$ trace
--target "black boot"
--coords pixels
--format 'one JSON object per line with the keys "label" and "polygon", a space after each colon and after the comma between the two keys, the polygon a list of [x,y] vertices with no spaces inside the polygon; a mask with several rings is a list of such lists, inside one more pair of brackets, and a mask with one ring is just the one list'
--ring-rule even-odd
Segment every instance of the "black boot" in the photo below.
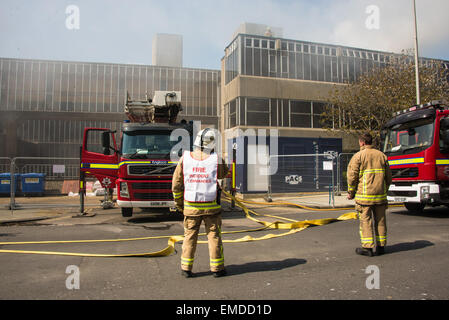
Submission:
{"label": "black boot", "polygon": [[356,251],[356,254],[367,256],[371,257],[375,255],[374,254],[372,248],[356,248],[355,253]]}
{"label": "black boot", "polygon": [[194,273],[193,275],[192,271],[190,271],[182,270],[181,273],[185,278],[190,278],[194,277]]}
{"label": "black boot", "polygon": [[383,255],[385,253],[385,249],[384,246],[378,246],[376,249],[376,250],[375,254],[378,255]]}
{"label": "black boot", "polygon": [[213,272],[213,276],[216,278],[218,277],[222,277],[227,275],[227,273],[225,269],[215,272]]}

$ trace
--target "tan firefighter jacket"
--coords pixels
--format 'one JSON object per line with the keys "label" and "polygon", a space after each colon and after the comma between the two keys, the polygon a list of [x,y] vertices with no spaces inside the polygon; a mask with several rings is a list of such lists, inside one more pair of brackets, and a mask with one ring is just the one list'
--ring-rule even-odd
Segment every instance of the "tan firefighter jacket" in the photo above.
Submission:
{"label": "tan firefighter jacket", "polygon": [[370,145],[361,146],[361,150],[352,157],[347,169],[347,175],[348,191],[351,196],[354,197],[357,204],[365,205],[380,204],[387,203],[387,192],[392,180],[392,174],[385,154],[375,149]]}
{"label": "tan firefighter jacket", "polygon": [[[221,205],[217,200],[210,202],[197,203],[185,201],[184,198],[184,184],[183,161],[183,157],[181,157],[175,170],[173,175],[172,186],[172,190],[175,203],[177,209],[183,211],[184,215],[188,216],[211,215],[216,214],[221,212]],[[222,179],[226,177],[228,172],[228,168],[222,158],[221,160],[221,165],[219,160],[217,176],[217,179]],[[202,160],[210,156],[196,148],[191,154],[192,157],[197,160]]]}

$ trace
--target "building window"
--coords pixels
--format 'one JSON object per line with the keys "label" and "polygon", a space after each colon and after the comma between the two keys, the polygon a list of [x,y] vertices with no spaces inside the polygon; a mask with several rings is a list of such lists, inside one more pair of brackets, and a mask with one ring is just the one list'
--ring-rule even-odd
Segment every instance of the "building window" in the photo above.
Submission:
{"label": "building window", "polygon": [[254,42],[254,46],[255,48],[259,48],[260,42],[260,40],[258,39],[254,39],[253,42]]}
{"label": "building window", "polygon": [[267,40],[263,40],[261,41],[262,47],[263,48],[267,48],[268,46],[268,41]]}
{"label": "building window", "polygon": [[269,99],[251,98],[246,98],[247,118],[247,125],[252,126],[269,126],[269,117],[270,113],[269,106]]}
{"label": "building window", "polygon": [[272,73],[276,73],[277,68],[276,67],[276,56],[272,54],[270,54],[269,57],[269,72]]}
{"label": "building window", "polygon": [[288,51],[292,51],[293,53],[294,49],[294,43],[288,43]]}
{"label": "building window", "polygon": [[291,100],[290,103],[290,121],[291,127],[295,127],[310,128],[311,126],[311,101],[299,101]]}
{"label": "building window", "polygon": [[325,112],[326,105],[325,103],[317,102],[313,102],[313,127],[316,128],[322,128],[323,126],[321,123],[321,114]]}
{"label": "building window", "polygon": [[288,73],[288,58],[287,56],[283,54],[281,57],[281,72],[284,73]]}
{"label": "building window", "polygon": [[308,53],[309,51],[309,45],[305,44],[303,46],[303,51],[304,53]]}
{"label": "building window", "polygon": [[236,120],[236,110],[237,110],[236,106],[237,104],[235,99],[228,104],[229,109],[229,117],[228,128],[231,128],[236,126],[237,125]]}
{"label": "building window", "polygon": [[252,47],[252,40],[251,38],[247,38],[246,37],[245,42],[246,47]]}
{"label": "building window", "polygon": [[276,99],[270,99],[271,118],[270,119],[270,126],[274,127],[278,126],[278,100]]}

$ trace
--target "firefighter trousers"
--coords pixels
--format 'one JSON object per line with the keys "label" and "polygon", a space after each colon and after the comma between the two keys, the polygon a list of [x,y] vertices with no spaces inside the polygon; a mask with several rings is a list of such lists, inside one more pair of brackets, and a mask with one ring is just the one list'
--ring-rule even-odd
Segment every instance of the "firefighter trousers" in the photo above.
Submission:
{"label": "firefighter trousers", "polygon": [[184,216],[184,238],[182,247],[181,266],[181,270],[191,271],[193,267],[194,259],[201,222],[204,221],[208,241],[210,261],[210,270],[213,272],[217,272],[224,269],[224,263],[223,248],[221,234],[221,226],[222,224],[221,213],[220,214],[196,216]]}
{"label": "firefighter trousers", "polygon": [[[356,204],[356,209],[359,215],[360,227],[360,236],[363,249],[364,248],[374,248],[375,244],[382,247],[386,245],[387,237],[387,233],[386,218],[385,213],[387,208],[387,204],[365,205]],[[375,236],[376,241],[377,242],[373,241]],[[374,220],[374,227],[373,224],[373,218]]]}

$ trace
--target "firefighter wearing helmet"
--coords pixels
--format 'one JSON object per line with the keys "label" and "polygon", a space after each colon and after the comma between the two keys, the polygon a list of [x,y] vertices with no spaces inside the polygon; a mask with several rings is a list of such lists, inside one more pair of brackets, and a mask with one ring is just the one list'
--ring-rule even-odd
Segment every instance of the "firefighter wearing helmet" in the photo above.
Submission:
{"label": "firefighter wearing helmet", "polygon": [[198,236],[201,223],[204,221],[209,245],[210,269],[215,277],[220,277],[226,275],[224,264],[223,248],[221,236],[221,227],[222,223],[218,179],[223,179],[227,175],[228,169],[225,163],[214,151],[216,138],[214,130],[207,128],[200,131],[195,139],[193,152],[185,151],[178,163],[173,176],[172,191],[177,209],[184,213],[184,238],[182,248],[181,265],[182,275],[189,278],[195,276],[192,272]]}

